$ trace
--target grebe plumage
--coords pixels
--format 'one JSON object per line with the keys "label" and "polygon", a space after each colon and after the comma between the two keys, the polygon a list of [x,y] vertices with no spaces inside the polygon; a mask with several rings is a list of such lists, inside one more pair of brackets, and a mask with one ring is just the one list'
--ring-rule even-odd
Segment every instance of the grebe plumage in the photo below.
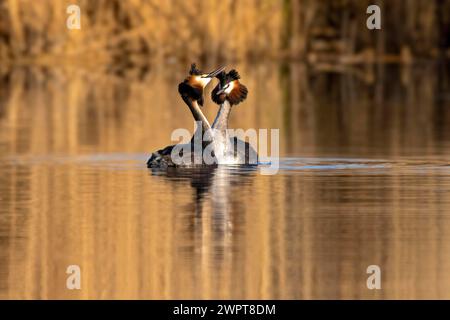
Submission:
{"label": "grebe plumage", "polygon": [[224,163],[245,164],[257,164],[258,154],[249,143],[241,140],[236,137],[229,137],[228,132],[228,122],[232,107],[242,102],[247,98],[248,92],[247,87],[240,82],[240,75],[234,68],[227,73],[221,71],[217,76],[220,82],[212,91],[211,97],[214,102],[220,106],[218,113],[213,123],[212,127],[214,135],[214,142],[216,145],[215,154],[218,159],[223,159]]}
{"label": "grebe plumage", "polygon": [[[200,107],[203,106],[203,98],[204,90],[211,80],[224,70],[224,67],[219,68],[209,73],[204,73],[198,69],[195,63],[191,65],[188,77],[178,85],[178,91],[184,101],[188,106],[192,114],[195,121],[201,123],[201,127],[196,127],[196,133],[201,130],[202,137],[206,132],[210,131],[211,126]],[[175,145],[172,145],[153,153],[147,163],[147,167],[162,167],[177,166],[180,164],[176,164],[172,161],[171,156],[172,151]],[[191,140],[190,144],[192,156],[194,156],[193,150],[194,136]],[[204,141],[202,145],[202,149],[211,142]]]}

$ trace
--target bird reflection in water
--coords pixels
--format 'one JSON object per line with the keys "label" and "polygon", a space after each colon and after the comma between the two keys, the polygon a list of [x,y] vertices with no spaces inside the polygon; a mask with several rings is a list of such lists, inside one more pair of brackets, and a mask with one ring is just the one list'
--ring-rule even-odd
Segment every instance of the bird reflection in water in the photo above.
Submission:
{"label": "bird reflection in water", "polygon": [[157,176],[178,185],[183,182],[189,182],[193,190],[191,205],[183,209],[183,216],[189,221],[183,221],[184,231],[187,238],[194,240],[194,252],[203,254],[212,247],[215,262],[221,261],[226,253],[231,253],[233,240],[236,235],[235,223],[244,217],[239,202],[243,200],[238,196],[241,189],[251,187],[257,171],[257,166],[239,165],[219,165],[217,166],[204,166],[184,168],[171,167],[164,169],[153,168],[149,169],[152,176]]}

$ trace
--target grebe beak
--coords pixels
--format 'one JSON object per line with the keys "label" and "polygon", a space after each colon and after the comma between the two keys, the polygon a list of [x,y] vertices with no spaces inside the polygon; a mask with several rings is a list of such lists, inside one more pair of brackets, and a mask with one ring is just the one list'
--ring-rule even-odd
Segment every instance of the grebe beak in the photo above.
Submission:
{"label": "grebe beak", "polygon": [[224,93],[224,89],[222,88],[216,92],[216,95],[220,95],[220,94]]}
{"label": "grebe beak", "polygon": [[225,70],[225,67],[223,66],[215,70],[208,74],[207,74],[200,76],[203,78],[213,78],[215,77],[223,71]]}

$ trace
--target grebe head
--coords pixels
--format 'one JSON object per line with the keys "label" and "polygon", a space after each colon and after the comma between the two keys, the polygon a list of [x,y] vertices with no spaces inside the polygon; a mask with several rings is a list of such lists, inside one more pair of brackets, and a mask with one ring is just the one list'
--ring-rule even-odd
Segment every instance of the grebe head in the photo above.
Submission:
{"label": "grebe head", "polygon": [[195,63],[193,63],[189,72],[189,76],[185,80],[179,84],[178,91],[183,97],[187,97],[198,102],[202,107],[203,103],[203,92],[205,87],[209,84],[211,80],[223,71],[226,67],[221,67],[209,73],[205,73],[198,69]]}
{"label": "grebe head", "polygon": [[211,96],[212,100],[219,105],[223,103],[228,100],[232,106],[238,104],[246,99],[248,92],[246,86],[242,84],[239,80],[240,76],[236,70],[233,69],[228,72],[228,74],[223,71],[218,74],[217,77],[220,81],[218,85],[213,89]]}

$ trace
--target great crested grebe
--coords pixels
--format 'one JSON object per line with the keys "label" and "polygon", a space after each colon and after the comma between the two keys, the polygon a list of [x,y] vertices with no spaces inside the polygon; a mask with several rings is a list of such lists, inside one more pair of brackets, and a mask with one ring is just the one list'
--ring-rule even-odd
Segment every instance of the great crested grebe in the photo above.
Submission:
{"label": "great crested grebe", "polygon": [[204,99],[203,98],[203,94],[205,87],[209,84],[212,79],[222,72],[226,68],[222,67],[217,69],[210,73],[204,73],[198,69],[195,63],[193,63],[189,72],[189,76],[182,82],[178,85],[178,91],[181,96],[183,100],[188,106],[192,113],[196,122],[200,121],[202,125],[202,131],[203,133],[211,129],[211,127],[207,119],[201,111],[200,106],[203,106]]}
{"label": "great crested grebe", "polygon": [[[184,101],[188,106],[192,114],[195,121],[201,123],[201,128],[197,128],[196,130],[201,130],[202,135],[210,130],[211,126],[207,119],[199,107],[203,105],[203,95],[205,87],[210,83],[210,81],[225,69],[224,67],[219,68],[209,73],[204,73],[198,69],[195,63],[193,63],[189,72],[189,76],[182,82],[178,85],[178,91]],[[153,153],[147,163],[147,167],[159,167],[178,166],[171,160],[171,153],[175,145],[172,145]],[[202,148],[205,148],[205,143],[203,143]],[[190,143],[193,144],[193,138]]]}
{"label": "great crested grebe", "polygon": [[243,164],[257,164],[258,157],[257,153],[249,143],[241,140],[236,137],[229,137],[228,130],[228,121],[232,107],[244,101],[247,97],[248,91],[245,85],[240,82],[240,75],[234,68],[227,73],[221,71],[217,76],[220,82],[213,90],[211,94],[212,100],[220,106],[218,113],[213,123],[212,127],[214,136],[215,154],[218,159],[224,163]]}

